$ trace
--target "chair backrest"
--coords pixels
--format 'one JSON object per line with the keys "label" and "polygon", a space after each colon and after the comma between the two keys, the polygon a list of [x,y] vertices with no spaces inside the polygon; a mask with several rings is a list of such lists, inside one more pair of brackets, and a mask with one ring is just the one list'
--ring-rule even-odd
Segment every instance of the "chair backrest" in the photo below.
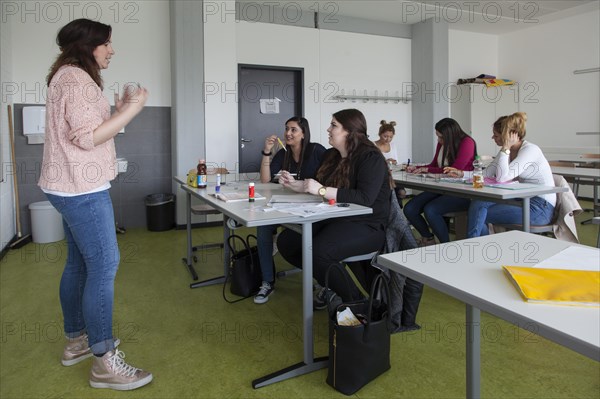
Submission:
{"label": "chair backrest", "polygon": [[[550,223],[546,225],[530,225],[530,233],[545,233],[550,232],[554,234],[557,239],[573,242],[578,242],[577,232],[574,217],[583,211],[582,210],[567,181],[560,175],[553,174],[554,183],[556,187],[565,187],[569,190],[565,192],[560,192],[556,194],[557,198],[552,218]],[[496,224],[489,230],[497,233],[504,230],[512,230],[521,229],[523,225],[517,224]]]}

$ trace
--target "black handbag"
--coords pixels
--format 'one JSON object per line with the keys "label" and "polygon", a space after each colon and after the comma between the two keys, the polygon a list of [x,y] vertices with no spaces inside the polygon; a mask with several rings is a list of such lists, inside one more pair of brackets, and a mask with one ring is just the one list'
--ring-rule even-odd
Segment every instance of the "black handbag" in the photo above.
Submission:
{"label": "black handbag", "polygon": [[[235,295],[243,297],[242,299],[249,297],[255,294],[259,291],[262,282],[262,278],[258,254],[258,250],[257,246],[250,246],[249,240],[252,236],[256,241],[256,236],[252,235],[248,235],[245,240],[240,236],[233,234],[228,238],[227,243],[229,247],[231,256],[229,266],[229,271],[224,285],[223,296],[226,301],[231,302],[225,296],[225,287],[230,280],[230,292]],[[236,252],[234,242],[239,240],[242,244],[242,249]]]}
{"label": "black handbag", "polygon": [[[388,286],[383,274],[378,274],[372,282],[369,298],[354,302],[338,304],[335,310],[330,312],[329,329],[329,353],[327,383],[338,391],[346,395],[351,395],[391,367],[390,362],[390,332],[391,328],[387,304],[390,303]],[[341,311],[349,307],[362,323],[356,326],[342,326],[337,324],[337,311]],[[387,301],[382,299],[382,291],[385,291]]]}

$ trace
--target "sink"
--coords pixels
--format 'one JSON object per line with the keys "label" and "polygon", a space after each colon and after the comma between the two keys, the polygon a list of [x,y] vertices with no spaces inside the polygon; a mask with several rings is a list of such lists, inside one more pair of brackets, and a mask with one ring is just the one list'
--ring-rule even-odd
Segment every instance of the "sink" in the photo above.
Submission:
{"label": "sink", "polygon": [[116,167],[117,173],[123,173],[127,171],[128,163],[127,159],[123,158],[117,158],[116,161]]}

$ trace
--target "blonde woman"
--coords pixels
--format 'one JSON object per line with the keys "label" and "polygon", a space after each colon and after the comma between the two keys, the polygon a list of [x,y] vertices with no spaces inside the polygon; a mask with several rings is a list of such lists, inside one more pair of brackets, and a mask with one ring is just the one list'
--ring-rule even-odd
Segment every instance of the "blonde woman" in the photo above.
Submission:
{"label": "blonde woman", "polygon": [[[501,149],[493,161],[485,170],[486,177],[495,178],[499,183],[514,180],[521,182],[548,186],[555,186],[550,165],[537,145],[525,140],[527,115],[521,111],[508,116],[502,117],[496,121],[493,127],[493,139]],[[520,224],[522,220],[522,207],[518,205],[511,205],[475,200],[469,206],[467,236],[469,238],[489,234],[487,224]],[[532,225],[542,225],[550,223],[556,202],[556,194],[547,194],[530,198],[530,219]]]}

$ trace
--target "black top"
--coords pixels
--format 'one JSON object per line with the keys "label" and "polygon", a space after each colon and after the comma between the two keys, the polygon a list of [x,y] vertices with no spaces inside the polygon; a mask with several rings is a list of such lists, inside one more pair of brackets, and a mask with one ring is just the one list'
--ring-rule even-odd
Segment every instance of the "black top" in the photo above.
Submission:
{"label": "black top", "polygon": [[[340,203],[352,203],[373,208],[373,213],[368,215],[355,216],[346,218],[358,222],[370,225],[381,230],[387,224],[390,208],[390,192],[391,192],[388,166],[381,152],[376,147],[372,150],[362,154],[354,160],[350,168],[349,176],[350,184],[349,188],[338,188],[336,201]],[[325,161],[328,156],[333,156],[338,151],[332,148],[324,154],[323,160]]]}
{"label": "black top", "polygon": [[[310,178],[315,178],[317,170],[321,164],[326,149],[320,143],[308,143],[301,165],[297,164],[292,158],[288,172],[297,174],[296,180],[302,180]],[[273,158],[270,165],[270,170],[273,182],[274,175],[282,169],[286,151],[281,148]]]}

